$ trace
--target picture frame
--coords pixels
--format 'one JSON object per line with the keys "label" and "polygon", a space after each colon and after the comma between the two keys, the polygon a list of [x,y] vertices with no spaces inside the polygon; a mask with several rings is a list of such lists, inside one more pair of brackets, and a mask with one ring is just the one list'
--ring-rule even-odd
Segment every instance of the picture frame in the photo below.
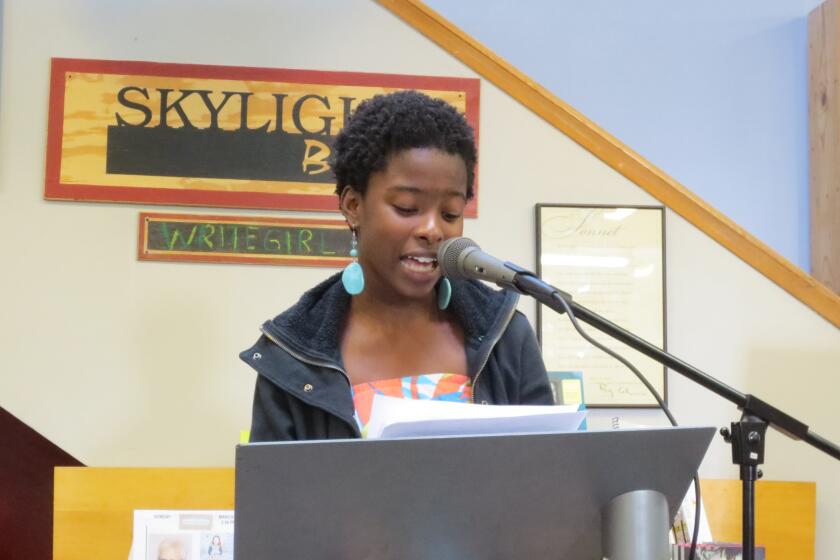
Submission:
{"label": "picture frame", "polygon": [[[575,301],[660,348],[666,349],[665,210],[659,206],[549,204],[536,204],[537,273],[543,280],[572,295]],[[586,408],[652,408],[658,405],[643,383],[624,365],[587,342],[574,330],[569,318],[537,306],[537,332],[548,371],[569,370],[582,372]],[[643,374],[667,404],[667,383],[666,368],[650,358],[597,330],[584,324],[587,334],[626,358]]]}

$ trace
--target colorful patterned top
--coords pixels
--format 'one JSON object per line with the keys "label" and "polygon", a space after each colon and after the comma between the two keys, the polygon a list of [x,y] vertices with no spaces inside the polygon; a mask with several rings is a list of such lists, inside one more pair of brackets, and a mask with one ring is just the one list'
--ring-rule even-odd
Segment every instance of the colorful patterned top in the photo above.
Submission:
{"label": "colorful patterned top", "polygon": [[355,412],[354,416],[361,430],[362,437],[366,437],[374,396],[378,394],[392,397],[419,400],[435,400],[467,403],[471,401],[472,395],[471,380],[467,375],[438,373],[387,379],[352,386],[351,391],[355,407]]}

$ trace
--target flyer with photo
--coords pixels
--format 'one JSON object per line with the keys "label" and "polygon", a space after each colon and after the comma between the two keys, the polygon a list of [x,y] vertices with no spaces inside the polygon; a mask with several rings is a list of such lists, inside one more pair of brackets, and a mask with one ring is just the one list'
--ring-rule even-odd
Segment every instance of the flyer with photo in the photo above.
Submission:
{"label": "flyer with photo", "polygon": [[233,535],[234,531],[234,512],[226,510],[134,510],[133,539],[129,560],[233,560],[234,556]]}

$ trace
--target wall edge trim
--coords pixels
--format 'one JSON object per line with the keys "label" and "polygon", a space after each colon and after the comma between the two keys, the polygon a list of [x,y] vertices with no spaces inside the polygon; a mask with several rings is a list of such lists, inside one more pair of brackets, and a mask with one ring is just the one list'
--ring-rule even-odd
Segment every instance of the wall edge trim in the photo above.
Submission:
{"label": "wall edge trim", "polygon": [[840,328],[840,295],[836,294],[707,203],[667,174],[649,162],[576,110],[419,0],[374,0],[385,8],[563,133],[610,167],[634,183],[835,326]]}

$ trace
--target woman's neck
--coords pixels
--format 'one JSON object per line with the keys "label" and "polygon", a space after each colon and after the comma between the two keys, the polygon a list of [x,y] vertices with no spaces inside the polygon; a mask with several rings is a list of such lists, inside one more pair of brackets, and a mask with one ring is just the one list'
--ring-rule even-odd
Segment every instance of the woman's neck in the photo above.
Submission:
{"label": "woman's neck", "polygon": [[351,314],[357,319],[372,319],[384,325],[404,326],[419,321],[428,322],[437,322],[445,320],[445,313],[437,308],[434,292],[427,298],[412,300],[399,297],[383,297],[372,290],[366,290],[357,296],[353,297],[351,307]]}

